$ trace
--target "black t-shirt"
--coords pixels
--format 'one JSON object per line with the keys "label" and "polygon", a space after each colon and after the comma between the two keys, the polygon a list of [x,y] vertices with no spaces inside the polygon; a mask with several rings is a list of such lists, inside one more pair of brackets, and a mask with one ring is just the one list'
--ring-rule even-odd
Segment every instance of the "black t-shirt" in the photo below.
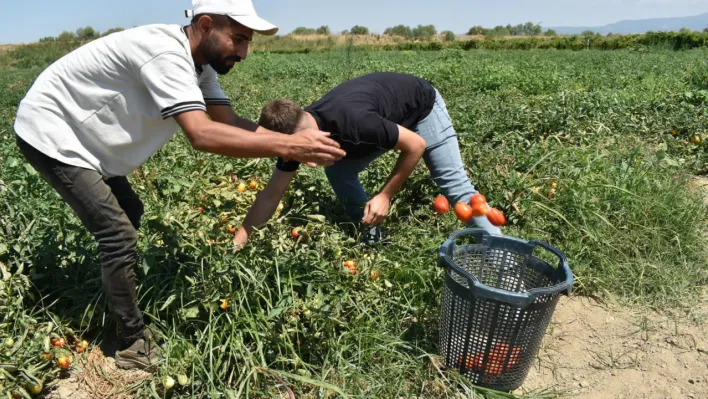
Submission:
{"label": "black t-shirt", "polygon": [[[432,85],[424,79],[407,74],[388,72],[378,72],[361,76],[338,85],[319,100],[305,109],[315,118],[320,130],[331,133],[331,137],[340,144],[341,148],[347,152],[346,158],[361,157],[380,150],[389,150],[394,148],[398,141],[398,124],[414,132],[418,123],[428,116],[434,105],[436,94]],[[300,164],[296,161],[288,162],[278,159],[277,168],[284,171],[295,171]]]}

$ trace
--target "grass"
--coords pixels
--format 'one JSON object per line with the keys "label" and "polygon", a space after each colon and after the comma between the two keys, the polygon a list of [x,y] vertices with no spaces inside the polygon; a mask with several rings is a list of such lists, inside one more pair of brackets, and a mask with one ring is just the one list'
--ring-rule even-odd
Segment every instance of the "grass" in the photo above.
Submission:
{"label": "grass", "polygon": [[[136,397],[162,397],[161,377],[187,374],[191,385],[174,389],[171,397],[277,397],[289,389],[302,398],[367,397],[513,397],[474,387],[453,371],[441,371],[436,357],[438,312],[442,272],[435,265],[438,246],[452,232],[462,227],[453,214],[434,217],[429,204],[438,192],[421,164],[395,200],[385,228],[394,243],[375,252],[357,247],[321,169],[302,168],[285,201],[282,214],[262,229],[246,250],[231,254],[226,226],[239,224],[255,197],[255,191],[237,194],[235,181],[266,183],[275,160],[242,160],[195,152],[180,134],[129,178],[147,206],[140,235],[139,298],[148,319],[165,336],[168,356],[153,379],[131,387]],[[437,52],[388,52],[336,51],[305,55],[255,54],[221,81],[240,115],[256,120],[261,105],[274,98],[287,97],[306,105],[340,82],[369,71],[390,70],[413,73],[431,80],[444,97],[460,139],[461,151],[474,185],[508,216],[507,234],[527,239],[543,239],[566,253],[576,277],[576,292],[583,295],[608,296],[661,309],[687,309],[696,304],[708,276],[705,229],[708,210],[686,184],[691,175],[708,172],[706,146],[688,143],[689,136],[706,136],[704,81],[706,51],[595,52],[545,51],[474,51],[445,50]],[[42,365],[38,373],[50,382],[57,372],[52,363],[37,361],[46,333],[85,336],[98,343],[114,329],[103,295],[95,243],[64,203],[24,162],[13,143],[11,123],[18,103],[48,59],[31,54],[0,71],[0,207],[0,259],[6,271],[0,281],[0,338],[28,336],[12,355],[0,354],[0,364]],[[361,176],[370,193],[382,185],[396,158],[388,153]],[[288,234],[294,226],[302,226],[313,238],[309,243],[294,243]],[[341,266],[345,259],[357,260],[359,275],[347,274]],[[527,392],[525,398],[555,397],[556,392]],[[225,312],[217,306],[229,296],[231,305]],[[371,270],[380,272],[381,280],[367,279]],[[9,390],[18,384],[4,380]]]}

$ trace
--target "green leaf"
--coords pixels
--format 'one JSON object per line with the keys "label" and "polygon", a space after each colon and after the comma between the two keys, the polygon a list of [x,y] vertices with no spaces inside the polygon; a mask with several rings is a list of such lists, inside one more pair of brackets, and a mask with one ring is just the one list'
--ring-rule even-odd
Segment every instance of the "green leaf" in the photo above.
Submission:
{"label": "green leaf", "polygon": [[326,221],[326,217],[323,215],[308,215],[307,218],[314,221],[322,223],[325,223]]}
{"label": "green leaf", "polygon": [[38,175],[37,171],[29,164],[27,162],[24,166],[25,170],[32,176],[36,176]]}
{"label": "green leaf", "polygon": [[164,311],[171,303],[175,301],[177,297],[176,294],[171,294],[173,295],[170,295],[163,305],[159,310],[160,311]]}
{"label": "green leaf", "polygon": [[270,311],[268,315],[268,318],[272,318],[277,316],[281,314],[283,312],[284,308],[280,307],[282,308],[275,308]]}
{"label": "green leaf", "polygon": [[348,395],[338,387],[326,382],[317,380],[296,374],[292,374],[287,372],[276,370],[266,370],[270,373],[281,376],[280,377],[292,379],[303,383],[327,389],[335,392],[340,395],[344,398],[348,398]]}
{"label": "green leaf", "polygon": [[186,319],[190,319],[197,318],[199,314],[199,308],[197,307],[187,307],[189,308],[184,308],[180,310],[182,316],[186,321]]}

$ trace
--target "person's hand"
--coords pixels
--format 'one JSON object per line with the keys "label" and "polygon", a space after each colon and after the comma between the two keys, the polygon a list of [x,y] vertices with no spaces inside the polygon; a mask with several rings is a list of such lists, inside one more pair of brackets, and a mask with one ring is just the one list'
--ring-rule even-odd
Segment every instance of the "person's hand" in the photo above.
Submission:
{"label": "person's hand", "polygon": [[237,232],[234,236],[233,240],[232,242],[234,247],[233,249],[233,253],[235,253],[239,251],[244,248],[248,238],[246,231],[242,228],[237,231]]}
{"label": "person's hand", "polygon": [[388,214],[390,205],[390,198],[383,194],[378,194],[367,203],[365,207],[364,216],[361,222],[367,225],[378,225],[382,223],[384,219]]}
{"label": "person's hand", "polygon": [[319,166],[329,166],[344,157],[347,154],[342,150],[337,142],[329,138],[330,134],[314,129],[304,129],[290,136],[291,142],[288,158],[306,164],[312,167]]}

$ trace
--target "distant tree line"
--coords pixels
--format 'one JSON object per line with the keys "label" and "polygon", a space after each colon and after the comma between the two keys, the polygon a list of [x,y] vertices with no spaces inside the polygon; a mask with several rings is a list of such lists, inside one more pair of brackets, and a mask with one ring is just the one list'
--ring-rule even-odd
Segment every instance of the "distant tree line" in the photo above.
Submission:
{"label": "distant tree line", "polygon": [[481,26],[475,26],[469,29],[468,35],[499,36],[539,36],[543,35],[550,36],[554,36],[557,34],[554,30],[549,29],[544,32],[542,27],[538,24],[534,24],[533,22],[526,22],[528,23],[512,26],[510,23],[505,26],[499,25],[492,28],[485,28]]}
{"label": "distant tree line", "polygon": [[90,41],[113,33],[122,31],[124,28],[112,28],[101,34],[101,33],[90,26],[86,26],[78,29],[74,32],[65,31],[57,36],[49,36],[40,38],[39,42],[53,42],[57,41],[61,42],[84,41]]}

